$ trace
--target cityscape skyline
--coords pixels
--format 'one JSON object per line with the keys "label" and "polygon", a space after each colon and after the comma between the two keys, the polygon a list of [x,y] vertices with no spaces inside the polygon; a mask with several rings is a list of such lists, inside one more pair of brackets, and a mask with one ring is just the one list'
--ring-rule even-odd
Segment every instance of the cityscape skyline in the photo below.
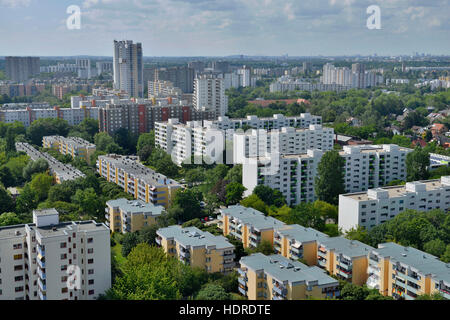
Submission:
{"label": "cityscape skyline", "polygon": [[[223,56],[244,54],[254,56],[278,56],[287,54],[291,56],[312,56],[325,55],[334,56],[358,54],[367,55],[395,55],[426,51],[434,55],[441,55],[450,51],[449,33],[450,25],[447,18],[449,14],[448,0],[435,0],[424,3],[414,0],[400,0],[390,1],[380,0],[346,1],[327,0],[295,2],[291,0],[275,1],[270,0],[258,1],[191,1],[185,0],[151,1],[136,0],[125,4],[123,0],[109,0],[59,1],[51,4],[28,0],[1,0],[0,35],[9,45],[0,49],[0,55],[64,56],[79,55],[98,55],[109,56],[113,40],[131,39],[142,44],[145,56]],[[381,30],[369,30],[366,25],[368,7],[373,4],[378,5],[381,11]],[[81,8],[81,30],[67,30],[66,21],[69,16],[66,11],[71,4]]]}

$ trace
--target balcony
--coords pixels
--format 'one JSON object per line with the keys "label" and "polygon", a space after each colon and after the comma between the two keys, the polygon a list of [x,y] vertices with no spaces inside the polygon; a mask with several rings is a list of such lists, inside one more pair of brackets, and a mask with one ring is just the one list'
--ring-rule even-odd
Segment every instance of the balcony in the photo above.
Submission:
{"label": "balcony", "polygon": [[45,256],[45,250],[41,247],[43,246],[37,245],[37,248],[38,254],[42,255],[40,256]]}
{"label": "balcony", "polygon": [[105,217],[108,221],[110,218],[110,217],[108,213],[106,215],[105,213]]}
{"label": "balcony", "polygon": [[45,269],[45,262],[41,261],[41,259],[37,258],[39,259],[36,259],[38,264],[40,267],[40,268]]}
{"label": "balcony", "polygon": [[41,291],[45,292],[46,290],[46,285],[44,284],[43,283],[41,279],[38,279],[38,283],[39,287],[41,290]]}
{"label": "balcony", "polygon": [[276,284],[273,288],[273,293],[277,293],[277,294],[282,296],[286,296],[287,292],[287,289],[283,286],[276,286]]}
{"label": "balcony", "polygon": [[239,276],[238,281],[242,286],[247,287],[247,280],[246,276],[245,278],[240,277]]}
{"label": "balcony", "polygon": [[39,292],[38,291],[40,300],[46,300],[46,295],[44,294],[40,291]]}
{"label": "balcony", "polygon": [[179,257],[185,258],[189,258],[190,256],[190,252],[186,250],[180,250],[179,254],[181,256]]}
{"label": "balcony", "polygon": [[317,262],[320,267],[322,267],[326,268],[327,262],[327,260],[322,258],[323,257],[319,257],[319,260],[318,258]]}
{"label": "balcony", "polygon": [[240,287],[238,289],[240,293],[244,296],[247,296],[247,294],[246,290]]}
{"label": "balcony", "polygon": [[246,278],[247,276],[246,271],[243,270],[239,268],[238,270],[237,268],[237,272],[239,273],[239,275]]}
{"label": "balcony", "polygon": [[41,279],[45,280],[46,278],[46,276],[45,272],[42,271],[42,269],[38,268],[37,271],[38,274]]}
{"label": "balcony", "polygon": [[450,290],[448,289],[440,289],[439,292],[443,297],[449,300],[450,300]]}
{"label": "balcony", "polygon": [[326,259],[327,257],[327,253],[320,250],[318,250],[318,256],[323,258]]}
{"label": "balcony", "polygon": [[282,297],[277,295],[273,295],[272,300],[280,301],[281,300],[286,300]]}
{"label": "balcony", "polygon": [[163,240],[159,237],[157,237],[156,239],[155,237],[155,241],[160,247],[161,245],[161,240]]}
{"label": "balcony", "polygon": [[250,239],[252,239],[258,242],[259,241],[261,240],[261,236],[258,234],[251,233],[250,235]]}

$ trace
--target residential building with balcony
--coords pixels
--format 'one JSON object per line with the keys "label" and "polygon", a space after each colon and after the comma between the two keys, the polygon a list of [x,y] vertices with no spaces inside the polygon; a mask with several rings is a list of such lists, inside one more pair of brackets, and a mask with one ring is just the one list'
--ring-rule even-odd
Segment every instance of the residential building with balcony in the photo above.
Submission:
{"label": "residential building with balcony", "polygon": [[28,224],[0,227],[0,300],[94,300],[111,287],[110,232],[104,224],[93,221],[65,222],[59,222],[59,214],[55,209],[33,210],[33,223]]}
{"label": "residential building with balcony", "polygon": [[366,283],[368,276],[367,272],[368,266],[368,254],[373,249],[372,247],[355,240],[350,240],[343,237],[333,237],[318,241],[317,258],[317,265],[327,271],[331,274],[356,285],[362,285]]}
{"label": "residential building with balcony", "polygon": [[123,198],[107,201],[105,211],[106,225],[110,228],[112,232],[122,232],[120,233],[134,232],[138,231],[147,226],[155,225],[156,221],[156,218],[162,214],[164,210],[164,206],[156,206],[151,203],[147,203],[141,200],[130,200]]}
{"label": "residential building with balcony", "polygon": [[90,165],[90,161],[91,155],[95,153],[96,149],[96,145],[89,142],[81,138],[77,137],[73,137],[51,136],[43,136],[43,148],[54,149],[65,155],[69,154],[74,158],[78,157],[84,160]]}
{"label": "residential building with balcony", "polygon": [[284,127],[305,128],[309,128],[310,125],[322,125],[322,117],[313,115],[309,113],[303,113],[298,116],[287,117],[282,114],[276,114],[271,117],[264,117],[260,118],[254,115],[250,115],[245,118],[229,118],[226,116],[219,116],[216,120],[204,121],[205,125],[209,123],[220,129],[237,129],[245,126],[255,129],[265,129],[269,131],[271,130],[280,129]]}
{"label": "residential building with balcony", "polygon": [[85,177],[85,174],[80,171],[69,164],[64,164],[53,157],[47,153],[38,151],[28,143],[20,142],[16,142],[15,146],[17,151],[21,151],[26,153],[34,162],[39,159],[43,159],[48,162],[49,168],[49,172],[54,178],[55,182],[59,184],[65,181],[74,180],[81,177]]}
{"label": "residential building with balcony", "polygon": [[298,154],[307,153],[307,150],[314,149],[325,151],[332,150],[334,142],[334,129],[322,127],[322,125],[316,124],[312,124],[307,128],[284,127],[267,131],[263,129],[254,129],[250,131],[235,133],[233,139],[233,147],[234,163],[244,163],[244,158],[259,156],[264,156],[276,152],[282,154]]}
{"label": "residential building with balcony", "polygon": [[[244,195],[249,196],[257,185],[265,185],[280,191],[285,197],[289,205],[315,201],[314,180],[317,174],[317,167],[324,153],[320,150],[308,150],[306,154],[273,154],[263,157],[250,157],[245,160],[243,166],[243,184],[246,189]],[[413,150],[395,145],[358,145],[356,146],[345,146],[339,153],[346,163],[343,168],[344,174],[344,186],[347,193],[364,191],[368,189],[384,186],[394,180],[406,180],[406,155]]]}
{"label": "residential building with balcony", "polygon": [[273,246],[274,234],[275,230],[285,226],[285,223],[271,217],[267,217],[262,213],[252,208],[244,207],[240,205],[234,205],[224,209],[220,209],[221,214],[217,217],[220,221],[219,226],[222,230],[224,235],[230,235],[240,240],[243,244],[244,248],[255,248],[264,240],[269,241]]}
{"label": "residential building with balcony", "polygon": [[99,156],[97,162],[97,172],[108,181],[116,184],[125,190],[124,191],[132,195],[137,199],[156,205],[160,205],[167,208],[176,192],[181,186],[179,183],[139,163],[137,157],[133,156],[125,156],[111,154]]}
{"label": "residential building with balcony", "polygon": [[420,295],[438,293],[447,299],[450,299],[450,264],[440,261],[437,257],[411,247],[405,247],[395,243],[394,242],[380,244],[368,254],[369,263],[368,270],[369,277],[367,281],[368,287],[378,289],[381,294],[403,300],[414,300]]}
{"label": "residential building with balcony", "polygon": [[310,266],[317,265],[317,243],[322,240],[327,240],[329,236],[312,228],[304,227],[297,224],[293,225],[287,225],[274,231],[274,249],[276,253],[281,255],[294,261],[301,260],[306,262]]}
{"label": "residential building with balcony", "polygon": [[450,207],[450,176],[444,176],[439,179],[422,181],[408,182],[404,185],[371,189],[364,192],[339,195],[339,227],[345,231],[362,226],[368,229],[385,222],[393,218],[404,210],[411,209],[422,211],[428,211],[434,209],[440,209],[446,212]]}
{"label": "residential building with balcony", "polygon": [[181,226],[174,225],[166,228],[162,228],[157,231],[157,236],[156,241],[158,245],[162,247],[167,254],[177,258],[181,261],[193,267],[199,267],[211,273],[217,272],[228,273],[232,271],[235,266],[234,257],[235,259],[234,247],[224,236],[215,236],[208,232],[205,232],[195,227],[182,228]]}
{"label": "residential building with balcony", "polygon": [[256,253],[249,256],[242,257],[240,261],[239,278],[239,292],[250,300],[302,300],[312,298],[333,298],[339,296],[339,282],[335,279],[327,275],[326,272],[315,266],[309,267],[302,263],[288,259],[280,255],[273,255],[267,256],[260,253]]}

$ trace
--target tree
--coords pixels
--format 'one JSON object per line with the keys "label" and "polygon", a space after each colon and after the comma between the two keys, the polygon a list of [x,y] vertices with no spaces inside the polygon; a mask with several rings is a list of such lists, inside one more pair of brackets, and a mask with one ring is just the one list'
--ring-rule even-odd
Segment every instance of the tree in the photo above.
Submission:
{"label": "tree", "polygon": [[442,256],[441,255],[441,260],[446,263],[450,263],[450,245],[449,243],[446,247],[446,249]]}
{"label": "tree", "polygon": [[15,134],[12,128],[10,126],[7,130],[5,138],[6,145],[5,146],[5,150],[7,153],[16,151],[15,144]]}
{"label": "tree", "polygon": [[94,142],[96,146],[96,149],[100,151],[104,151],[108,153],[115,153],[111,151],[120,151],[121,149],[114,141],[114,140],[108,133],[104,132],[100,132],[94,135]]}
{"label": "tree", "polygon": [[13,175],[11,171],[8,167],[4,166],[3,166],[1,167],[0,168],[0,183],[6,188],[11,187],[15,185],[15,180]]}
{"label": "tree", "polygon": [[438,257],[440,257],[444,254],[446,250],[446,246],[445,242],[440,239],[434,239],[427,242],[423,245],[423,247],[426,252]]}
{"label": "tree", "polygon": [[10,212],[4,212],[6,213],[0,214],[0,226],[8,226],[20,224],[22,223],[22,221],[16,213]]}
{"label": "tree", "polygon": [[37,195],[39,200],[43,200],[47,198],[49,190],[52,185],[53,181],[53,177],[48,175],[47,173],[39,173],[34,176],[32,180],[29,184],[31,188],[35,191]]}
{"label": "tree", "polygon": [[24,167],[23,172],[23,178],[28,181],[30,181],[33,175],[32,174],[45,172],[48,168],[48,162],[44,159],[38,159],[35,161],[31,161]]}
{"label": "tree", "polygon": [[315,179],[315,192],[319,200],[321,200],[336,205],[338,204],[338,200],[339,194],[345,193],[344,180],[344,171],[345,161],[336,150],[332,150],[325,153],[318,164],[317,175]]}
{"label": "tree", "polygon": [[197,295],[196,300],[231,300],[230,294],[226,292],[224,288],[219,285],[212,283],[208,283],[201,289]]}
{"label": "tree", "polygon": [[124,235],[124,236],[122,240],[122,250],[121,252],[124,257],[127,257],[134,247],[135,248],[139,243],[139,237],[137,232],[129,232]]}
{"label": "tree", "polygon": [[1,186],[0,187],[0,213],[12,211],[14,208],[14,203],[11,197],[7,191],[6,189]]}
{"label": "tree", "polygon": [[285,198],[279,190],[276,190],[264,185],[259,185],[254,188],[253,193],[253,194],[257,195],[259,199],[263,200],[268,206],[275,205],[276,207],[280,207],[286,204]]}
{"label": "tree", "polygon": [[16,200],[16,212],[19,213],[28,213],[32,211],[34,209],[36,209],[39,202],[39,197],[36,191],[28,184],[26,184],[24,188]]}
{"label": "tree", "polygon": [[130,253],[125,264],[122,268],[122,274],[117,276],[114,284],[112,288],[106,292],[107,299],[130,300],[175,300],[181,298],[180,288],[177,282],[177,273],[182,276],[180,262],[166,256],[162,248],[151,247],[146,244],[138,244]]}
{"label": "tree", "polygon": [[417,296],[415,300],[447,300],[440,294],[436,292],[430,295],[429,294],[425,294]]}
{"label": "tree", "polygon": [[230,182],[230,183],[233,182],[242,183],[242,165],[240,164],[236,164],[238,165],[235,165],[229,170],[224,178],[224,180],[226,180]]}
{"label": "tree", "polygon": [[155,144],[155,138],[154,131],[149,132],[151,133],[146,133],[140,134],[137,143],[137,153],[141,161],[145,161],[148,159],[152,152],[154,148]]}
{"label": "tree", "polygon": [[80,214],[85,214],[99,218],[101,217],[104,206],[100,199],[98,197],[93,188],[87,188],[83,190],[82,189],[78,189],[72,199],[73,202],[79,205],[80,209]]}
{"label": "tree", "polygon": [[423,180],[427,179],[429,175],[428,168],[430,164],[429,154],[423,149],[419,145],[413,151],[407,154],[406,161],[407,177],[407,181],[412,181]]}
{"label": "tree", "polygon": [[43,136],[56,135],[67,136],[70,127],[67,121],[60,118],[41,118],[34,121],[28,128],[26,133],[27,137],[33,144],[37,145],[41,145]]}
{"label": "tree", "polygon": [[202,216],[203,214],[200,204],[201,198],[202,200],[202,195],[199,191],[191,189],[187,189],[183,190],[178,190],[175,195],[172,201],[172,204],[168,211],[169,216],[177,221],[182,222],[188,221]]}
{"label": "tree", "polygon": [[241,205],[246,207],[250,207],[263,213],[266,215],[268,214],[268,206],[255,194],[253,194],[243,199],[240,203]]}

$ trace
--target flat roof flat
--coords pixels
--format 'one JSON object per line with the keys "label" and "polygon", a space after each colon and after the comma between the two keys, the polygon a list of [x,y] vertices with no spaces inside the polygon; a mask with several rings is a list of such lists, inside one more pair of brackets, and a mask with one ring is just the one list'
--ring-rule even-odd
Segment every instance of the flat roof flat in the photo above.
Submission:
{"label": "flat roof flat", "polygon": [[316,266],[310,267],[300,262],[291,260],[280,255],[275,254],[273,255],[267,256],[261,253],[256,253],[249,256],[242,257],[240,261],[241,264],[255,271],[262,270],[273,278],[281,282],[288,282],[292,284],[297,284],[306,283],[306,285],[310,285],[315,284],[319,286],[336,286],[340,283],[335,279],[327,275],[325,271]]}
{"label": "flat roof flat", "polygon": [[286,225],[285,223],[272,217],[265,216],[264,214],[259,211],[249,207],[249,208],[239,205],[234,205],[224,209],[219,210],[224,214],[239,219],[244,224],[249,225],[253,227],[258,230],[262,230],[282,227],[282,226]]}
{"label": "flat roof flat", "polygon": [[229,242],[228,239],[223,236],[215,236],[208,232],[205,232],[195,227],[189,227],[183,228],[177,225],[173,225],[168,227],[159,229],[157,232],[158,235],[167,239],[171,239],[172,238],[184,246],[199,247],[214,247],[217,249],[234,249],[234,245]]}

